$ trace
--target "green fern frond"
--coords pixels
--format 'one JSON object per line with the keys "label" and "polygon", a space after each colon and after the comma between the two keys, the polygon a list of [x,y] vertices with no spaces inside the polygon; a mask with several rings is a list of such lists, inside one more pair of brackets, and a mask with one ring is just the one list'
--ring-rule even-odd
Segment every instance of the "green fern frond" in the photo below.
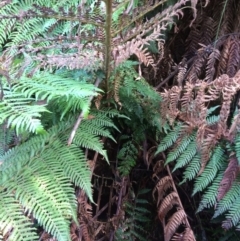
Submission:
{"label": "green fern frond", "polygon": [[188,180],[190,180],[194,179],[197,175],[201,167],[201,156],[197,153],[193,158],[186,168],[186,169],[183,174],[183,180],[180,184],[184,183]]}
{"label": "green fern frond", "polygon": [[225,216],[229,225],[227,229],[229,229],[238,225],[240,226],[240,201],[239,196],[234,202],[234,204],[230,207]]}
{"label": "green fern frond", "polygon": [[48,72],[40,72],[36,74],[31,78],[25,77],[27,76],[22,76],[21,78],[13,88],[17,92],[23,93],[26,97],[30,97],[35,96],[36,100],[43,99],[49,101],[55,98],[66,97],[67,101],[71,101],[71,97],[78,98],[85,98],[93,95],[97,95],[96,91],[101,91],[94,86],[94,85],[87,83],[83,80],[84,81],[78,81],[68,76],[68,71],[64,72],[61,72],[61,74],[52,74]]}
{"label": "green fern frond", "polygon": [[190,143],[195,139],[196,135],[196,133],[194,133],[189,136],[185,136],[181,141],[178,146],[175,147],[174,150],[170,151],[170,152],[167,157],[166,161],[166,165],[167,164],[175,160],[185,151],[189,144]]}
{"label": "green fern frond", "polygon": [[161,152],[165,151],[165,150],[173,145],[176,141],[179,136],[181,128],[182,128],[182,124],[180,123],[179,123],[173,128],[174,129],[167,134],[167,135],[160,143],[155,154],[156,155]]}
{"label": "green fern frond", "polygon": [[91,123],[95,126],[100,126],[105,127],[112,128],[118,131],[119,131],[118,127],[113,123],[112,119],[115,118],[117,118],[130,119],[126,116],[121,114],[116,110],[117,111],[110,109],[94,110],[94,108],[91,112],[91,115],[94,117],[91,119]]}
{"label": "green fern frond", "polygon": [[215,112],[219,107],[220,109],[220,106],[218,105],[216,106],[210,107],[207,111],[207,117],[210,117],[211,114]]}
{"label": "green fern frond", "polygon": [[[103,149],[103,145],[99,139],[101,135],[113,139],[108,129],[109,127],[114,128],[115,126],[107,115],[118,116],[117,112],[109,110],[95,115],[94,119],[93,128],[91,128],[91,119],[83,121],[78,129],[74,140],[71,146],[66,146],[66,142],[75,121],[72,117],[68,122],[66,120],[43,134],[31,138],[24,143],[9,150],[1,158],[0,173],[1,177],[0,182],[0,188],[5,191],[0,193],[0,200],[7,198],[5,192],[14,194],[15,203],[20,203],[26,212],[32,215],[44,229],[59,240],[65,241],[70,239],[70,233],[69,226],[71,217],[77,223],[76,210],[76,201],[73,188],[71,182],[83,189],[92,202],[91,175],[85,156],[81,148],[89,148],[100,153],[107,159],[106,151]],[[34,231],[25,229],[29,231],[29,237],[35,237]],[[12,221],[10,216],[4,216],[8,222]],[[20,217],[16,215],[14,221],[20,220]],[[3,228],[9,231],[9,226]],[[106,121],[96,120],[102,118]]]}
{"label": "green fern frond", "polygon": [[197,152],[197,145],[195,140],[191,142],[187,148],[179,157],[180,158],[177,158],[175,167],[174,167],[173,171],[186,165],[190,162],[191,162],[191,161],[196,154]]}
{"label": "green fern frond", "polygon": [[218,145],[214,150],[209,162],[208,163],[203,172],[196,180],[194,186],[193,194],[191,195],[195,195],[197,192],[201,191],[211,184],[210,183],[213,181],[213,180],[224,163],[225,162],[227,161],[227,156],[224,154],[225,150],[221,147],[223,146]]}
{"label": "green fern frond", "polygon": [[16,128],[17,133],[23,130],[27,130],[31,132],[41,132],[44,130],[40,120],[42,112],[46,112],[47,110],[45,106],[38,104],[38,101],[43,101],[48,102],[53,100],[57,102],[58,106],[61,105],[63,109],[61,112],[61,119],[68,112],[71,110],[76,111],[83,110],[87,113],[90,109],[88,98],[97,94],[98,89],[94,85],[81,81],[81,82],[73,79],[66,76],[66,72],[58,75],[45,72],[41,72],[30,78],[23,76],[11,89],[6,87],[4,90],[4,98],[0,103],[0,107],[2,110],[0,114],[0,124],[7,120],[9,126]]}
{"label": "green fern frond", "polygon": [[[120,101],[122,108],[122,112],[126,114],[127,116],[131,116],[132,122],[134,122],[134,118],[136,118],[136,122],[139,121],[142,123],[146,122],[149,123],[149,122],[154,126],[159,125],[159,117],[158,115],[159,103],[161,99],[160,95],[142,78],[139,76],[134,67],[138,63],[131,61],[125,61],[117,67],[113,76],[111,77],[112,81],[116,79],[115,77],[117,74],[117,79],[119,88],[112,90],[119,98],[117,98],[118,102]],[[120,93],[115,93],[117,91]]]}
{"label": "green fern frond", "polygon": [[201,211],[205,208],[209,208],[215,205],[217,201],[217,197],[218,191],[219,186],[224,174],[224,172],[227,167],[227,163],[225,161],[224,165],[222,165],[221,169],[216,176],[211,184],[207,189],[202,197],[202,199],[197,210],[197,212],[199,212]]}
{"label": "green fern frond", "polygon": [[206,121],[208,125],[212,125],[218,123],[218,122],[220,118],[220,116],[218,115],[213,115],[208,117],[207,116]]}
{"label": "green fern frond", "polygon": [[[60,163],[63,168],[63,174],[61,175],[65,176],[71,180],[75,185],[80,187],[85,191],[87,195],[90,199],[92,202],[92,196],[91,183],[89,186],[91,173],[87,165],[86,164],[86,159],[84,154],[80,149],[79,151],[79,147],[74,144],[73,144],[69,147],[68,148],[65,144],[64,146],[60,141],[54,141],[52,145],[51,146],[51,152],[53,151],[57,153],[55,157],[58,162]],[[99,140],[96,141],[99,142]]]}
{"label": "green fern frond", "polygon": [[15,135],[14,131],[7,128],[6,127],[3,123],[1,126],[0,124],[0,160],[2,155],[3,156],[5,153],[10,147],[10,143],[14,141],[14,139],[13,141]]}
{"label": "green fern frond", "polygon": [[82,129],[80,125],[80,127],[77,131],[73,140],[73,143],[84,148],[91,149],[99,153],[100,154],[109,162],[106,151],[104,150],[103,149],[103,144],[99,141],[99,137],[98,136],[86,131],[87,130]]}
{"label": "green fern frond", "polygon": [[4,88],[4,97],[0,104],[1,111],[0,116],[0,124],[5,123],[3,122],[7,121],[8,128],[9,127],[15,128],[17,133],[22,132],[20,131],[27,130],[33,132],[40,133],[44,131],[43,127],[40,120],[42,112],[46,112],[48,110],[44,106],[38,105],[31,105],[35,99],[26,97],[21,93],[14,92],[9,88]]}
{"label": "green fern frond", "polygon": [[144,241],[148,240],[142,235],[147,232],[145,230],[143,225],[149,222],[149,218],[148,217],[150,213],[150,212],[147,208],[145,199],[139,198],[139,196],[146,193],[147,189],[143,189],[143,192],[140,190],[134,202],[125,202],[124,205],[127,218],[124,220],[122,222],[116,231],[115,235],[115,239],[118,241],[131,240],[139,239],[138,240]]}
{"label": "green fern frond", "polygon": [[[60,174],[64,172],[57,162],[59,161],[54,158],[48,157],[52,150],[48,150],[37,160],[29,165],[20,173],[13,180],[9,180],[5,187],[11,192],[14,192],[16,197],[27,212],[31,213],[37,220],[39,224],[43,226],[46,230],[59,240],[69,240],[69,225],[71,216],[76,221],[76,203],[73,189],[67,178],[66,178]],[[17,220],[18,216],[15,217]]]}
{"label": "green fern frond", "polygon": [[[37,240],[39,239],[35,232],[36,231],[32,226],[30,219],[23,215],[24,210],[23,209],[20,204],[16,201],[13,195],[8,193],[5,191],[1,190],[0,193],[0,221],[1,219],[0,226],[0,231],[3,237],[4,236],[8,235],[9,230],[13,230],[10,235],[9,240],[17,240],[32,241]],[[2,236],[2,240],[4,240]]]}
{"label": "green fern frond", "polygon": [[235,148],[236,154],[238,161],[239,165],[240,163],[240,133],[237,133],[237,134],[235,138]]}
{"label": "green fern frond", "polygon": [[123,176],[128,176],[131,170],[136,164],[136,162],[138,151],[137,147],[134,145],[134,141],[132,140],[128,140],[130,141],[125,142],[119,152],[117,156],[120,161],[121,159],[121,162],[119,164],[118,169],[120,173]]}
{"label": "green fern frond", "polygon": [[238,177],[234,182],[232,185],[232,186],[228,192],[225,195],[219,202],[215,211],[214,214],[213,218],[215,218],[222,214],[228,210],[233,206],[235,205],[235,201],[237,201],[240,197],[240,188],[239,184],[240,178]]}

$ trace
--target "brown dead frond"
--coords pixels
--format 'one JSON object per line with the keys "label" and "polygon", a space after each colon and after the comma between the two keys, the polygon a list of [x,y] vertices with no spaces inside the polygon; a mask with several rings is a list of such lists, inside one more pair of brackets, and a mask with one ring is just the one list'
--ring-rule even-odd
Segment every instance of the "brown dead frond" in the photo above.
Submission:
{"label": "brown dead frond", "polygon": [[192,229],[188,228],[185,228],[185,231],[182,233],[176,233],[171,240],[174,241],[195,241],[195,237],[193,232]]}
{"label": "brown dead frond", "polygon": [[185,224],[186,214],[184,210],[182,209],[180,209],[171,216],[171,217],[168,221],[164,230],[164,233],[165,241],[170,241],[172,237],[177,230],[178,228],[181,224]]}
{"label": "brown dead frond", "polygon": [[153,191],[153,197],[155,197],[155,193],[157,193],[157,205],[158,207],[161,201],[162,201],[163,197],[166,193],[166,191],[172,187],[172,185],[171,178],[168,176],[163,177],[165,178],[160,179],[158,183],[156,185]]}
{"label": "brown dead frond", "polygon": [[163,222],[163,218],[164,220],[166,215],[174,206],[176,206],[180,207],[179,206],[178,194],[176,192],[172,192],[166,196],[162,201],[159,207],[158,212],[158,216],[161,222]]}
{"label": "brown dead frond", "polygon": [[220,183],[218,190],[217,200],[219,201],[222,199],[232,186],[233,181],[236,179],[237,175],[239,172],[239,168],[238,161],[235,155],[234,155],[230,157],[227,169],[225,170],[223,178],[221,182]]}

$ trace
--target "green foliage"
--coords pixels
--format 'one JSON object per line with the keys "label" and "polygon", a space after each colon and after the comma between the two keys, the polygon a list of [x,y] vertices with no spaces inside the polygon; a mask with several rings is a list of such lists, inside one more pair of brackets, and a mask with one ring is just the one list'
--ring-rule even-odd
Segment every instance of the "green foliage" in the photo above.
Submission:
{"label": "green foliage", "polygon": [[[183,182],[195,180],[193,195],[199,192],[205,191],[197,211],[216,205],[214,218],[225,213],[229,223],[224,225],[240,227],[239,199],[240,193],[237,180],[221,200],[217,200],[218,190],[228,164],[227,158],[233,152],[240,161],[240,135],[233,136],[231,140],[223,140],[223,133],[215,141],[208,160],[203,165],[202,161],[204,154],[199,151],[199,145],[204,144],[204,139],[214,128],[202,133],[196,128],[190,133],[184,133],[185,124],[182,116],[170,126],[167,124],[163,126],[159,113],[161,98],[158,92],[135,70],[143,64],[156,70],[155,59],[151,54],[158,54],[162,49],[156,44],[161,42],[161,36],[168,26],[172,27],[174,18],[184,15],[180,8],[190,1],[154,1],[153,5],[145,5],[139,1],[104,1],[90,0],[84,1],[30,0],[14,1],[6,2],[0,9],[0,45],[1,49],[0,68],[0,109],[0,235],[7,239],[11,230],[9,240],[38,240],[37,231],[32,227],[35,221],[59,241],[70,239],[69,226],[71,220],[77,223],[76,202],[74,186],[80,187],[92,202],[91,173],[86,163],[87,159],[86,148],[98,153],[108,161],[107,153],[100,137],[107,138],[116,143],[113,133],[117,131],[123,132],[117,143],[120,150],[117,155],[118,162],[118,170],[122,176],[127,176],[135,165],[144,142],[151,138],[160,139],[156,154],[166,151],[167,157],[165,164],[176,162],[173,171],[183,167]],[[122,209],[126,211],[126,216],[116,233],[116,240],[144,239],[142,233],[148,212],[143,199],[136,199],[125,203]],[[204,99],[203,109],[209,108],[203,122],[208,127],[218,125],[225,117],[219,115],[218,106],[210,107]],[[107,91],[97,109],[93,108],[92,99],[102,92],[98,87]],[[70,146],[65,145],[81,112],[80,126],[74,129],[74,137]],[[170,105],[178,105],[176,92],[172,97]],[[158,11],[164,4],[171,7],[163,12]],[[104,82],[93,85],[95,79],[100,79]],[[198,90],[194,90],[194,95],[199,97]],[[194,5],[198,1],[191,1],[194,11]],[[137,58],[139,62],[127,60]],[[100,104],[110,108],[99,108]],[[190,101],[194,96],[189,96]],[[195,102],[191,107],[195,108]]]}
{"label": "green foliage", "polygon": [[[239,134],[236,135],[235,142],[231,143],[224,141],[219,142],[212,151],[208,162],[201,175],[198,175],[201,167],[201,163],[202,159],[201,154],[198,150],[198,146],[196,138],[196,132],[193,131],[192,134],[182,137],[178,134],[181,129],[181,125],[173,126],[173,128],[160,143],[158,147],[157,153],[170,149],[170,150],[167,156],[165,164],[176,161],[173,171],[179,168],[185,167],[181,184],[189,180],[195,180],[192,196],[199,192],[204,192],[199,205],[197,212],[201,211],[205,208],[210,208],[216,205],[216,209],[213,218],[215,218],[224,213],[226,220],[222,222],[224,227],[229,228],[239,225],[240,218],[239,209],[239,180],[238,182],[239,177],[235,180],[230,188],[221,200],[216,199],[219,193],[220,183],[222,182],[226,169],[228,165],[229,153],[236,153],[237,157],[239,154]],[[209,126],[215,124],[220,118],[213,115],[208,117],[207,118]]]}
{"label": "green foliage", "polygon": [[[197,135],[193,134],[189,136],[188,135],[184,137],[180,144],[181,145],[179,145],[175,148],[174,149],[172,152],[170,152],[168,156],[167,155],[166,164],[167,164],[177,159],[182,153],[186,151],[187,152],[186,150],[189,145],[196,136]],[[188,149],[192,150],[193,149],[194,151],[194,148],[190,147],[192,148],[188,148]],[[179,164],[179,159],[178,162]]]}
{"label": "green foliage", "polygon": [[14,131],[8,128],[5,127],[7,126],[3,124],[1,125],[0,126],[0,139],[1,137],[0,142],[0,159],[3,154],[4,156],[4,154],[9,148],[10,143],[13,142],[14,142]]}
{"label": "green foliage", "polygon": [[195,141],[192,141],[188,146],[186,150],[181,154],[177,160],[177,162],[173,170],[174,172],[177,169],[182,167],[186,165],[190,162],[191,162],[193,158],[194,158],[197,153],[197,146]]}
{"label": "green foliage", "polygon": [[201,156],[198,154],[196,154],[192,159],[190,163],[187,165],[186,169],[183,174],[183,181],[180,183],[183,183],[187,181],[188,180],[193,180],[197,175],[200,169],[201,165]]}
{"label": "green foliage", "polygon": [[224,150],[221,145],[217,145],[219,146],[216,146],[210,159],[207,165],[202,174],[198,177],[196,179],[194,186],[193,195],[198,192],[201,191],[202,191],[207,187],[209,186],[216,176],[218,172],[222,167],[226,161],[227,158],[225,154],[224,156]]}
{"label": "green foliage", "polygon": [[[197,212],[199,212],[203,210],[205,208],[209,208],[215,205],[217,200],[216,200],[217,198],[218,188],[221,181],[223,177],[224,172],[225,171],[221,170],[216,177],[209,187],[207,189],[202,197],[202,199],[197,210]],[[224,167],[226,168],[226,164]]]}
{"label": "green foliage", "polygon": [[56,104],[61,107],[61,120],[68,111],[76,112],[82,110],[87,114],[90,108],[88,98],[91,96],[97,95],[97,89],[91,83],[86,83],[85,79],[79,81],[79,80],[68,77],[70,71],[66,71],[59,74],[54,74],[46,72],[40,72],[34,75],[34,77],[30,78],[23,76],[11,87],[8,86],[9,84],[5,82],[4,95],[3,99],[0,103],[1,112],[0,115],[0,124],[7,122],[8,127],[15,128],[17,133],[26,130],[32,132],[41,133],[44,129],[41,123],[41,113],[47,111],[46,104],[50,102],[58,103]]}
{"label": "green foliage", "polygon": [[213,218],[215,218],[222,214],[228,210],[233,206],[234,206],[235,201],[237,201],[239,199],[240,193],[239,178],[237,178],[233,184],[231,188],[227,194],[220,200],[215,211]]}
{"label": "green foliage", "polygon": [[161,100],[160,96],[143,78],[139,76],[134,67],[139,63],[131,61],[126,61],[117,67],[112,78],[115,88],[113,91],[115,92],[115,96],[119,96],[121,108],[121,111],[127,115],[127,116],[131,116],[131,121],[129,124],[134,128],[138,128],[138,124],[134,126],[134,123],[149,124],[153,126],[160,128],[159,116],[158,114],[159,108],[159,104]]}
{"label": "green foliage", "polygon": [[125,212],[125,218],[120,224],[115,234],[115,239],[116,241],[129,240],[133,240],[137,239],[141,241],[143,241],[147,240],[146,235],[145,227],[146,225],[150,220],[150,219],[146,217],[149,216],[150,212],[148,209],[148,202],[144,199],[140,198],[139,196],[144,194],[145,193],[151,191],[147,189],[141,189],[138,194],[134,200],[125,202],[123,205]]}
{"label": "green foliage", "polygon": [[134,141],[130,140],[127,140],[123,145],[117,156],[120,161],[118,168],[119,171],[121,176],[128,176],[131,170],[136,164],[136,162],[138,151],[137,147],[134,145]]}
{"label": "green foliage", "polygon": [[157,154],[164,151],[168,148],[172,146],[175,143],[179,136],[181,128],[182,128],[182,126],[179,122],[172,130],[172,131],[169,132],[163,139],[160,143],[160,144],[157,149],[156,154]]}
{"label": "green foliage", "polygon": [[235,140],[235,149],[237,158],[239,163],[240,163],[240,133],[237,133]]}
{"label": "green foliage", "polygon": [[[11,149],[2,156],[2,164],[0,167],[1,180],[0,184],[1,190],[0,194],[2,203],[8,203],[8,208],[1,210],[0,219],[17,226],[11,235],[11,239],[14,240],[20,235],[25,235],[27,240],[33,240],[32,237],[36,238],[36,234],[32,233],[31,222],[22,216],[23,210],[32,215],[45,230],[53,235],[59,240],[69,240],[69,223],[71,217],[77,223],[76,212],[76,202],[73,188],[70,182],[72,182],[83,189],[92,201],[92,196],[90,174],[82,148],[86,148],[91,149],[100,153],[107,159],[106,153],[103,149],[103,145],[99,140],[99,136],[112,137],[106,126],[115,126],[107,116],[117,116],[116,112],[109,110],[102,113],[98,112],[94,117],[94,120],[83,120],[82,124],[78,130],[71,146],[66,146],[66,142],[72,126],[74,122],[74,118],[66,122],[66,120],[57,126],[48,130],[48,132],[32,138],[18,146]],[[10,227],[3,224],[1,228],[3,233],[7,233]],[[22,225],[31,227],[24,229],[23,234],[21,230]],[[17,211],[9,212],[12,206]],[[18,240],[26,240],[22,238]]]}

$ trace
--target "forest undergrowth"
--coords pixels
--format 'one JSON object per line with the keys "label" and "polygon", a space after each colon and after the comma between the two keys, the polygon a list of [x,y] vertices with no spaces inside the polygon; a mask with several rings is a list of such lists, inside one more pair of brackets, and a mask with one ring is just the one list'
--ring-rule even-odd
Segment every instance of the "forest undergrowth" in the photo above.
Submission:
{"label": "forest undergrowth", "polygon": [[34,0],[15,1],[5,0],[0,3],[0,152],[0,240],[24,241],[43,240],[65,241],[70,240],[99,241],[144,240],[187,241],[239,241],[240,221],[240,110],[240,0],[163,0],[159,1],[113,0],[60,1]]}

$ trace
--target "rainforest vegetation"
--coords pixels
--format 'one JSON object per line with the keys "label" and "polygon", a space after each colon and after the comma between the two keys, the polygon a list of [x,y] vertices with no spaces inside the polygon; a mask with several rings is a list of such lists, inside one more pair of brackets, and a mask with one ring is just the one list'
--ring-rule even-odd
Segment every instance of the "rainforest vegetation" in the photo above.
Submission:
{"label": "rainforest vegetation", "polygon": [[240,38],[240,1],[235,0],[34,0],[1,0],[0,5],[0,241],[121,241],[126,240],[151,241],[236,241],[240,240]]}

